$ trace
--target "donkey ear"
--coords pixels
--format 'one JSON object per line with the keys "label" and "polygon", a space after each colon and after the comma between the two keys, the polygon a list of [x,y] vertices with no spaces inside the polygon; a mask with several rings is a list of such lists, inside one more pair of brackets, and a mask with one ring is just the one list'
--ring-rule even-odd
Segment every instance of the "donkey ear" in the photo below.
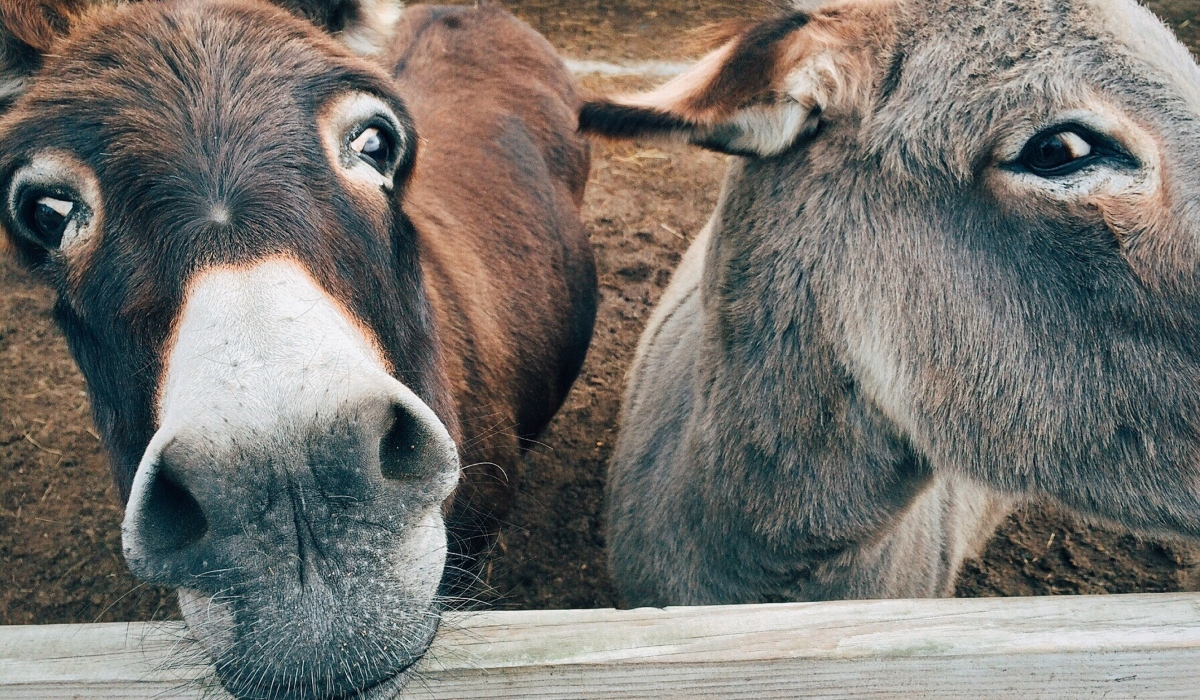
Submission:
{"label": "donkey ear", "polygon": [[49,52],[56,41],[67,33],[73,20],[85,9],[87,0],[0,0],[0,114],[26,90],[28,78],[41,66],[43,54]]}
{"label": "donkey ear", "polygon": [[675,79],[650,92],[625,95],[585,103],[579,116],[582,131],[619,139],[655,137],[681,140],[720,152],[748,156],[775,156],[815,130],[820,120],[836,118],[866,105],[878,63],[891,37],[890,2],[876,0],[856,0],[824,7],[812,14],[797,11],[750,26]]}
{"label": "donkey ear", "polygon": [[278,5],[308,19],[337,38],[354,52],[365,56],[379,53],[387,48],[402,10],[401,0],[270,0]]}

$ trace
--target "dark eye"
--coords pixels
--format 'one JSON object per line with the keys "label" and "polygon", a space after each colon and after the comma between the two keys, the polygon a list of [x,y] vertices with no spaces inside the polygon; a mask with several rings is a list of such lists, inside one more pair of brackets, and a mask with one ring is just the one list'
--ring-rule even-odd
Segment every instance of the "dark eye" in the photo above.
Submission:
{"label": "dark eye", "polygon": [[361,131],[359,135],[352,140],[350,146],[360,157],[368,162],[380,172],[385,173],[391,167],[394,150],[390,135],[380,127],[370,126]]}
{"label": "dark eye", "polygon": [[20,223],[37,241],[48,248],[57,248],[61,243],[64,234],[78,208],[77,204],[64,196],[33,191],[23,197],[19,213]]}
{"label": "dark eye", "polygon": [[1023,166],[1035,174],[1044,177],[1056,177],[1071,174],[1081,169],[1093,160],[1099,153],[1100,149],[1097,136],[1083,129],[1065,128],[1059,130],[1042,133],[1030,140],[1023,148],[1020,159]]}

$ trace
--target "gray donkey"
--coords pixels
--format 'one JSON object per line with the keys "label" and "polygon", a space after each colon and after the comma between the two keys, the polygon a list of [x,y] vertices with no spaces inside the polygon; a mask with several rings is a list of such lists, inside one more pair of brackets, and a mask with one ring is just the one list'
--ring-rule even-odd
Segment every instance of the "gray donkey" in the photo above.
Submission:
{"label": "gray donkey", "polygon": [[618,138],[666,136],[733,155],[718,209],[683,261],[641,341],[632,371],[607,494],[611,571],[628,606],[951,595],[957,571],[1018,499],[1046,495],[1085,515],[1144,531],[1200,536],[1200,69],[1167,28],[1132,0],[857,0],[789,14],[741,29],[687,73],[655,91],[588,103],[580,115],[583,130]]}

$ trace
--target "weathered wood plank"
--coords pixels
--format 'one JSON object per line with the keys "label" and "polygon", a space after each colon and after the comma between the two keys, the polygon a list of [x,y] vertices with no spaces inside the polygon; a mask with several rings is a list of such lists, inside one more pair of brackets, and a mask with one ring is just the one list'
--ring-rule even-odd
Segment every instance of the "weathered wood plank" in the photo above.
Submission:
{"label": "weathered wood plank", "polygon": [[[1040,698],[1200,698],[1200,594],[1154,594],[1125,596],[876,601],[670,609],[503,612],[449,615],[437,640],[405,695],[412,698],[861,698],[989,698],[1030,700]],[[213,696],[207,673],[179,624],[128,624],[0,627],[0,698],[148,698]]]}

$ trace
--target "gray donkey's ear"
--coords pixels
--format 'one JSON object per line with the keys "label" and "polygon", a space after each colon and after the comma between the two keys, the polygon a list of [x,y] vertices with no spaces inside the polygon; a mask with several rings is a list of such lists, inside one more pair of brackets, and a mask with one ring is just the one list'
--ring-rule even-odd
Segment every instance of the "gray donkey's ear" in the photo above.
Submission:
{"label": "gray donkey's ear", "polygon": [[355,53],[366,56],[382,52],[388,45],[393,35],[395,25],[401,14],[402,4],[400,0],[269,0],[275,4],[309,20],[338,39]]}
{"label": "gray donkey's ear", "polygon": [[581,130],[612,138],[660,137],[680,140],[721,152],[749,156],[770,156],[786,150],[800,138],[813,132],[821,118],[835,118],[866,102],[880,58],[892,41],[892,0],[848,0],[825,5],[813,13],[796,11],[750,26],[705,57],[685,73],[653,91],[587,102],[579,113]]}
{"label": "gray donkey's ear", "polygon": [[0,115],[26,90],[31,75],[40,68],[43,54],[49,52],[57,40],[66,35],[72,22],[85,8],[87,0],[0,0]]}

